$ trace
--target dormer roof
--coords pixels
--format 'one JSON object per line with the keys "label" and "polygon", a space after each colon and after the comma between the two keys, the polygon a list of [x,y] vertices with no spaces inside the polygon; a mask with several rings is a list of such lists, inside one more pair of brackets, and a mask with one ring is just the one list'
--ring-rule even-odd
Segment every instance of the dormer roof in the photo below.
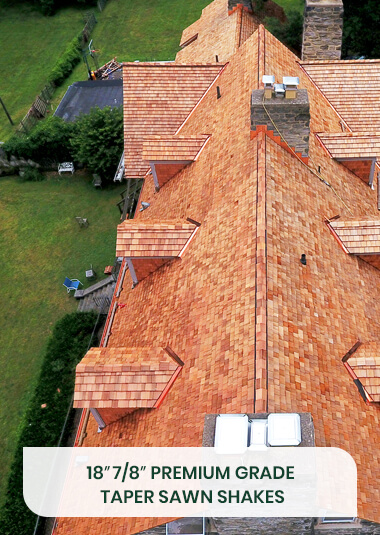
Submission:
{"label": "dormer roof", "polygon": [[144,139],[142,156],[143,160],[148,161],[151,169],[155,184],[156,190],[163,186],[166,182],[172,178],[187,165],[196,160],[208,140],[210,136],[206,135],[190,136],[179,136],[150,136]]}
{"label": "dormer roof", "polygon": [[74,402],[74,408],[119,409],[154,408],[175,373],[181,366],[162,348],[134,347],[91,348],[76,368],[76,376]]}
{"label": "dormer roof", "polygon": [[149,164],[142,161],[143,142],[147,135],[174,135],[178,129],[209,88],[223,68],[223,64],[181,65],[161,62],[163,63],[123,63],[123,74],[125,161],[125,178],[142,178],[149,169]]}

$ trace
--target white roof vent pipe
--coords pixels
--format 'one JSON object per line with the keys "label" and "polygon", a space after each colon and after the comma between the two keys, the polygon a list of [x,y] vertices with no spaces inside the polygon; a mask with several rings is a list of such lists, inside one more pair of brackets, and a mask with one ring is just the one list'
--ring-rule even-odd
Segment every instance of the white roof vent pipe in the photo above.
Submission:
{"label": "white roof vent pipe", "polygon": [[268,417],[268,435],[267,439],[270,446],[298,446],[301,442],[301,423],[299,414],[295,413],[285,413],[283,414],[270,414]]}
{"label": "white roof vent pipe", "polygon": [[288,99],[292,99],[296,98],[297,94],[298,87],[300,82],[298,77],[292,77],[286,76],[284,77],[283,78],[283,83],[285,90],[285,98]]}
{"label": "white roof vent pipe", "polygon": [[243,454],[246,452],[248,444],[248,416],[244,414],[219,414],[216,419],[215,437],[214,446],[217,454]]}
{"label": "white roof vent pipe", "polygon": [[250,421],[250,426],[249,445],[248,449],[251,451],[265,451],[267,448],[267,427],[268,419],[254,419]]}
{"label": "white roof vent pipe", "polygon": [[271,75],[264,75],[262,78],[262,82],[264,85],[264,98],[268,99],[272,98],[274,88],[275,80],[275,76]]}
{"label": "white roof vent pipe", "polygon": [[274,87],[275,96],[278,98],[278,97],[283,98],[285,95],[285,88],[284,84],[275,84]]}

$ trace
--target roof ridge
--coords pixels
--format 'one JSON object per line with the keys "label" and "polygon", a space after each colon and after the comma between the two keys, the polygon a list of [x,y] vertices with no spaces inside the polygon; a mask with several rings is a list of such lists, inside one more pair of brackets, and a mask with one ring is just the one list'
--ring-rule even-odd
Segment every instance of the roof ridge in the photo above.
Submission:
{"label": "roof ridge", "polygon": [[176,63],[173,61],[165,61],[161,62],[123,62],[122,66],[135,67],[162,67],[177,68],[179,69],[184,68],[203,67],[207,68],[212,67],[216,67],[221,68],[224,64],[219,62],[201,63],[190,63],[184,64]]}

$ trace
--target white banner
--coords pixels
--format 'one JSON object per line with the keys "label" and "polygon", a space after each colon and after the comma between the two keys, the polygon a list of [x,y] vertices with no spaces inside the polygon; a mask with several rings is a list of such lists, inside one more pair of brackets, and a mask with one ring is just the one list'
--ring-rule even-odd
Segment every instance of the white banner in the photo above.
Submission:
{"label": "white banner", "polygon": [[262,451],[249,451],[240,455],[220,455],[212,448],[24,448],[24,499],[29,508],[38,515],[49,517],[177,517],[194,516],[221,517],[357,517],[357,476],[355,462],[347,452],[336,448],[275,447]]}

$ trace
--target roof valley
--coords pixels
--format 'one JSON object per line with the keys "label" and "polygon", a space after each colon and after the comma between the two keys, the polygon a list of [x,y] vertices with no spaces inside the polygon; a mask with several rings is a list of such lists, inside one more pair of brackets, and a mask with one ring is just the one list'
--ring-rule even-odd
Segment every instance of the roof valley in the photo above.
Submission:
{"label": "roof valley", "polygon": [[257,194],[256,201],[257,205],[256,212],[256,271],[255,322],[255,358],[254,391],[254,412],[267,412],[268,408],[268,369],[267,360],[268,356],[267,337],[267,235],[267,212],[266,189],[266,135],[262,131],[257,138]]}

